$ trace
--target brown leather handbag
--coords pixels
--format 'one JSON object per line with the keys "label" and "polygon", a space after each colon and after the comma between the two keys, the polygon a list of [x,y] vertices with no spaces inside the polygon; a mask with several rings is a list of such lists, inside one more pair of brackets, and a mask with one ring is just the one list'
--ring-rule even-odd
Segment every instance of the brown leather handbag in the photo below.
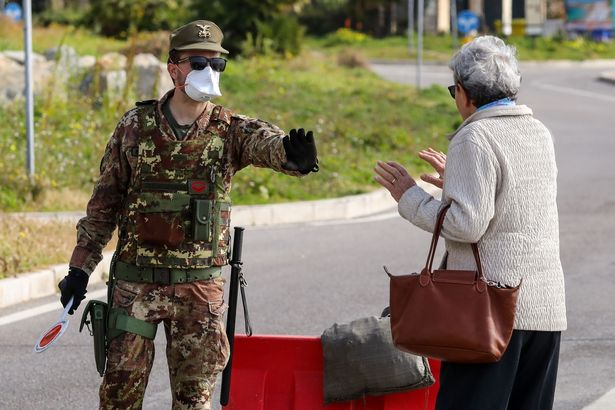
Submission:
{"label": "brown leather handbag", "polygon": [[394,344],[401,350],[414,354],[452,362],[469,363],[485,363],[498,361],[506,349],[512,334],[519,286],[512,287],[488,281],[483,272],[477,244],[472,245],[478,271],[444,270],[432,270],[433,259],[445,216],[450,205],[446,205],[439,213],[425,268],[418,274],[394,276],[384,267],[390,279],[390,305],[391,327]]}

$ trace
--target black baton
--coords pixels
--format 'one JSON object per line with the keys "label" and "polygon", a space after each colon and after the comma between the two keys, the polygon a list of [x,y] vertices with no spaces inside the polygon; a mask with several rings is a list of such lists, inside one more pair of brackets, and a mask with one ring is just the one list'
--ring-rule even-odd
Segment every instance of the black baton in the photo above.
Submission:
{"label": "black baton", "polygon": [[227,325],[226,332],[230,348],[230,354],[228,362],[223,372],[221,389],[220,404],[225,407],[228,404],[230,391],[231,375],[235,329],[236,315],[240,277],[242,266],[241,256],[242,254],[243,227],[235,227],[231,262],[231,275],[229,291],[229,307],[227,317]]}

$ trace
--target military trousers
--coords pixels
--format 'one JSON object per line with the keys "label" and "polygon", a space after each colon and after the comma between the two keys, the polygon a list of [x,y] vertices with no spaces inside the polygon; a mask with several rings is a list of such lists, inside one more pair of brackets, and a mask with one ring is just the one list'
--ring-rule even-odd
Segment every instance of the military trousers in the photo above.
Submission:
{"label": "military trousers", "polygon": [[[156,324],[163,323],[167,342],[166,351],[171,387],[173,410],[183,410],[210,409],[210,401],[218,374],[224,369],[229,357],[229,345],[222,321],[225,306],[223,298],[224,279],[219,277],[214,279],[166,286],[155,284],[130,282],[118,280],[115,286],[112,301],[114,307],[122,309],[135,318]],[[141,409],[145,391],[154,358],[154,341],[132,333],[126,332],[111,341],[107,357],[107,367],[100,389],[100,409]]]}

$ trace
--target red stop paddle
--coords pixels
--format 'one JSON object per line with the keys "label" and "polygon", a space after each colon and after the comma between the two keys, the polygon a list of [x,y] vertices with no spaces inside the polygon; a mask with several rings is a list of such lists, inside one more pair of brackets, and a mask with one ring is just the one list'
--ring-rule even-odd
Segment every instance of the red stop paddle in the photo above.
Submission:
{"label": "red stop paddle", "polygon": [[74,298],[75,297],[71,297],[63,311],[58,321],[48,330],[42,333],[35,346],[34,347],[34,353],[40,353],[44,351],[55,343],[61,337],[68,327],[69,322],[67,318],[68,312],[72,306]]}

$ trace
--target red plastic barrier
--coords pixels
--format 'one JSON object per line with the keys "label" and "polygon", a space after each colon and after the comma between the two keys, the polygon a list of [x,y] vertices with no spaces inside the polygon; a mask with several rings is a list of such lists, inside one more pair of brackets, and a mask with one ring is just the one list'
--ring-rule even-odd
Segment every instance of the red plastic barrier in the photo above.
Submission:
{"label": "red plastic barrier", "polygon": [[401,410],[415,410],[434,409],[436,396],[439,385],[438,381],[440,362],[430,360],[431,369],[437,382],[429,388],[375,397],[370,396],[350,402],[332,404],[327,406],[323,406],[323,362],[320,338],[312,337],[269,336],[236,336],[235,343],[229,405],[224,409],[241,410]]}

